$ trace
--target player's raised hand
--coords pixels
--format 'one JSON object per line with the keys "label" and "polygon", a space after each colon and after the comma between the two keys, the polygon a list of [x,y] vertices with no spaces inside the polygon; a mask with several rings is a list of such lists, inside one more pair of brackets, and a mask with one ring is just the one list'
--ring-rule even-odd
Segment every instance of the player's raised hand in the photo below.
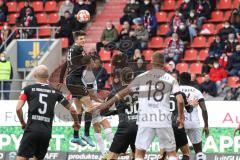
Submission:
{"label": "player's raised hand", "polygon": [[199,105],[198,99],[194,98],[195,99],[191,100],[188,101],[189,105],[196,107]]}
{"label": "player's raised hand", "polygon": [[203,134],[204,132],[206,139],[209,135],[209,128],[208,127],[204,127],[203,130]]}
{"label": "player's raised hand", "polygon": [[74,122],[74,124],[72,126],[75,131],[79,130],[80,128],[80,126],[79,122]]}

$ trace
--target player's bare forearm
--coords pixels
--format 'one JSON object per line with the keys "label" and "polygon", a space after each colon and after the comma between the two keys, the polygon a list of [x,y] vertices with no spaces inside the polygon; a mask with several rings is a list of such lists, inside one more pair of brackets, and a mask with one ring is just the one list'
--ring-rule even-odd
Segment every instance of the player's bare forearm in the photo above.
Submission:
{"label": "player's bare forearm", "polygon": [[179,95],[176,95],[178,110],[178,115],[181,117],[185,116],[184,115],[184,102],[183,98],[181,94],[177,94]]}
{"label": "player's bare forearm", "polygon": [[109,108],[116,102],[120,100],[131,92],[129,87],[127,87],[117,93],[109,100],[102,105],[99,106],[98,109],[103,110]]}
{"label": "player's bare forearm", "polygon": [[94,91],[89,91],[89,95],[91,99],[97,102],[102,103],[103,103],[103,99],[102,101],[96,92],[95,94]]}
{"label": "player's bare forearm", "polygon": [[206,128],[207,127],[208,129],[208,114],[206,106],[204,101],[200,101],[199,104],[200,108],[201,106],[202,111],[202,115],[204,122],[204,127]]}
{"label": "player's bare forearm", "polygon": [[25,103],[25,101],[21,100],[19,100],[16,107],[16,112],[19,120],[21,124],[25,124],[24,118],[23,117],[23,113],[22,109]]}

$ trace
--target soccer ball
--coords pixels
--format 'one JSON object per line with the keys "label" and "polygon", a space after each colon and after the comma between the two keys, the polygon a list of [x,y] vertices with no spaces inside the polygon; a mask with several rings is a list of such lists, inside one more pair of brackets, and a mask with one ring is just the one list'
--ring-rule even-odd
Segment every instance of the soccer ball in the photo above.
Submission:
{"label": "soccer ball", "polygon": [[86,10],[80,10],[76,16],[77,21],[79,21],[81,23],[88,23],[86,22],[90,21],[90,13]]}

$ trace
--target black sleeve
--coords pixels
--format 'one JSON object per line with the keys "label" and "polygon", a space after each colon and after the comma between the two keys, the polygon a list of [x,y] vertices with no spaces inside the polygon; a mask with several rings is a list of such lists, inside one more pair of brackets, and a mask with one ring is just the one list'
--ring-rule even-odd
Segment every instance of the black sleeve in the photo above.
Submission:
{"label": "black sleeve", "polygon": [[69,102],[58,90],[57,93],[57,101],[64,106],[66,106],[70,103]]}

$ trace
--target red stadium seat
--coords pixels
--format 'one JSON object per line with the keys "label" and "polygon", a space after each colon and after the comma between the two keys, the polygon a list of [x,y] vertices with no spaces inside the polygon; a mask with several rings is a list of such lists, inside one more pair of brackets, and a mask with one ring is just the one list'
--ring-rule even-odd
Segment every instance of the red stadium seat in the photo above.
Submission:
{"label": "red stadium seat", "polygon": [[199,74],[203,73],[202,72],[202,68],[203,64],[201,63],[194,63],[190,65],[190,73]]}
{"label": "red stadium seat", "polygon": [[186,50],[184,55],[184,59],[182,60],[187,61],[193,61],[197,60],[197,54],[198,54],[197,50],[193,49],[189,49],[191,50]]}
{"label": "red stadium seat", "polygon": [[232,7],[232,0],[220,0],[220,1],[217,6],[217,9],[224,10],[230,10]]}
{"label": "red stadium seat", "polygon": [[[51,35],[51,29],[47,28],[46,29],[43,25],[39,30],[39,36],[42,37],[50,37]],[[48,27],[50,26],[45,26]]]}
{"label": "red stadium seat", "polygon": [[210,18],[209,22],[223,22],[224,21],[223,16],[224,18],[223,13],[222,11],[213,11],[211,14],[211,20]]}
{"label": "red stadium seat", "polygon": [[208,40],[207,45],[205,46],[210,47],[211,43],[215,40],[215,37],[213,36],[211,37],[209,37]]}
{"label": "red stadium seat", "polygon": [[145,56],[145,60],[150,61],[152,58],[153,52],[154,54],[153,50],[144,50],[143,53],[144,58]]}
{"label": "red stadium seat", "polygon": [[51,13],[50,15],[49,13],[48,22],[50,24],[55,24],[59,21],[59,17],[57,13]]}
{"label": "red stadium seat", "polygon": [[176,7],[177,8],[181,7],[180,6],[183,2],[183,0],[177,0]]}
{"label": "red stadium seat", "polygon": [[230,19],[231,13],[233,11],[227,11],[225,12],[224,21],[228,21]]}
{"label": "red stadium seat", "polygon": [[99,52],[100,59],[103,61],[110,61],[111,59],[111,52],[109,51],[107,51],[103,49],[102,48]]}
{"label": "red stadium seat", "polygon": [[157,22],[159,23],[168,22],[167,16],[166,12],[157,12],[156,14]]}
{"label": "red stadium seat", "polygon": [[197,36],[199,37],[195,37],[192,44],[191,43],[191,47],[198,48],[202,48],[206,47],[206,38],[202,36]]}
{"label": "red stadium seat", "polygon": [[8,10],[8,12],[16,12],[17,10],[17,3],[13,1],[14,2],[7,2]]}
{"label": "red stadium seat", "polygon": [[16,20],[18,17],[19,16],[18,13],[13,13],[15,14],[10,14],[8,17],[8,23],[11,25],[15,24]]}
{"label": "red stadium seat", "polygon": [[112,71],[111,63],[104,63],[103,66],[106,70],[109,75],[110,73],[111,75]]}
{"label": "red stadium seat", "polygon": [[35,12],[42,12],[43,10],[43,2],[41,1],[33,1],[32,4],[32,6]]}
{"label": "red stadium seat", "polygon": [[167,17],[169,18],[167,19],[169,23],[171,20],[171,18],[176,14],[173,12],[169,12]]}
{"label": "red stadium seat", "polygon": [[219,34],[217,33],[221,30],[220,29],[224,27],[224,24],[222,22],[221,24],[217,24],[216,28],[215,29],[215,34]]}
{"label": "red stadium seat", "polygon": [[199,59],[200,61],[204,61],[208,56],[208,50],[206,49],[202,50],[199,52]]}
{"label": "red stadium seat", "polygon": [[36,14],[37,22],[39,24],[46,24],[48,20],[47,19],[47,14],[43,13],[38,13],[40,14]]}
{"label": "red stadium seat", "polygon": [[163,44],[163,48],[166,48],[171,39],[171,37],[167,37],[167,39],[166,37]]}
{"label": "red stadium seat", "polygon": [[149,41],[148,46],[149,48],[153,48],[157,49],[158,48],[162,48],[163,46],[163,39],[160,37],[154,37]]}
{"label": "red stadium seat", "polygon": [[232,8],[237,8],[239,6],[240,2],[240,0],[233,0],[233,4]]}
{"label": "red stadium seat", "polygon": [[45,8],[43,9],[47,12],[53,12],[58,10],[57,6],[57,2],[55,1],[48,1],[45,3]]}
{"label": "red stadium seat", "polygon": [[[210,23],[206,24],[205,23],[202,27],[202,29],[200,33],[202,35],[213,35],[215,31],[214,28],[215,30],[215,25]],[[206,32],[208,29],[209,32],[208,33]]]}
{"label": "red stadium seat", "polygon": [[202,84],[205,80],[205,77],[201,76],[197,77],[197,80],[198,84]]}
{"label": "red stadium seat", "polygon": [[188,72],[188,64],[186,63],[178,63],[176,66],[176,70],[180,73],[184,72]]}
{"label": "red stadium seat", "polygon": [[158,27],[157,35],[161,35],[165,36],[166,34],[169,30],[169,24],[163,24],[165,25],[160,25],[159,29]]}
{"label": "red stadium seat", "polygon": [[239,82],[239,77],[235,76],[231,76],[233,77],[228,77],[228,80],[227,85],[232,88],[240,87],[239,86],[240,83]]}
{"label": "red stadium seat", "polygon": [[66,36],[66,38],[61,38],[62,46],[63,49],[67,49],[69,46],[69,40]]}
{"label": "red stadium seat", "polygon": [[24,3],[26,2],[18,2],[17,6],[17,10],[19,11],[24,7]]}
{"label": "red stadium seat", "polygon": [[163,5],[161,8],[161,10],[167,10],[165,11],[175,10],[175,0],[164,0]]}

